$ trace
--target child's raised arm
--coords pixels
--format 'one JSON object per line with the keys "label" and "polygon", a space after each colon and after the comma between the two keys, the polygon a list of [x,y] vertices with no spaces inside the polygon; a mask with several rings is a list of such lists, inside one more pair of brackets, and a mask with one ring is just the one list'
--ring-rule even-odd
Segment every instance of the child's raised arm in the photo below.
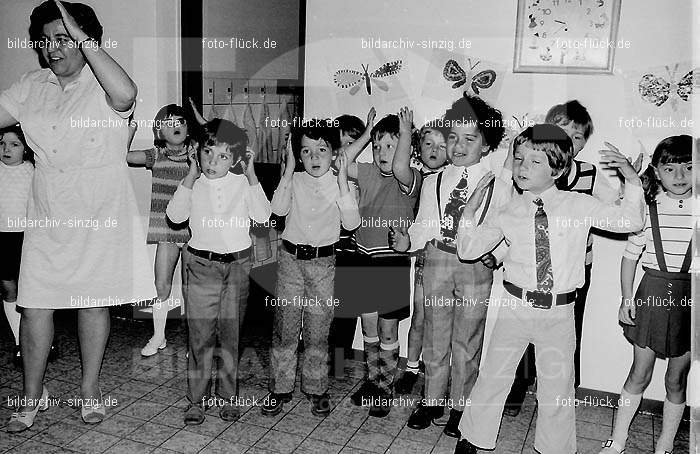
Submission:
{"label": "child's raised arm", "polygon": [[[350,178],[357,179],[357,166],[355,160],[369,142],[371,139],[371,131],[373,128],[376,115],[376,111],[373,106],[368,113],[366,127],[362,135],[356,140],[345,148],[345,152],[347,160],[347,167],[348,165],[347,173]],[[337,164],[334,164],[336,169],[338,169]]]}
{"label": "child's raised arm", "polygon": [[207,123],[207,121],[202,115],[197,108],[192,98],[190,96],[188,99],[191,107],[193,111],[195,118],[199,125],[203,125]]}
{"label": "child's raised arm", "polygon": [[292,183],[295,166],[295,160],[291,146],[287,147],[286,161],[283,174],[273,195],[271,207],[273,213],[279,216],[285,216],[290,212],[292,201]]}
{"label": "child's raised arm", "polygon": [[398,113],[399,121],[399,140],[392,164],[392,169],[395,177],[405,188],[412,188],[415,177],[413,170],[410,166],[411,146],[411,139],[413,119],[413,112],[406,107],[402,107]]}

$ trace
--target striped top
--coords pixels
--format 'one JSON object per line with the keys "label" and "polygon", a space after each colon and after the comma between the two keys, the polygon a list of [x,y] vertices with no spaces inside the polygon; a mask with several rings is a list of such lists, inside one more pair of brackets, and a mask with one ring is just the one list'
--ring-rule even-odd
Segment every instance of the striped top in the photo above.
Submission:
{"label": "striped top", "polygon": [[[574,160],[572,164],[571,170],[567,178],[567,184],[564,190],[591,195],[606,203],[613,202],[619,198],[618,191],[612,187],[604,176],[598,176],[598,169],[592,164],[584,161]],[[592,264],[593,256],[593,237],[589,234],[587,245],[585,262],[586,266]]]}
{"label": "striped top", "polygon": [[[692,234],[692,208],[690,199],[672,199],[665,192],[658,195],[656,199],[659,219],[659,225],[665,260],[669,272],[679,272],[681,268]],[[644,230],[629,236],[624,256],[635,261],[641,256],[642,266],[660,271],[656,256],[648,207],[647,206]]]}
{"label": "striped top", "polygon": [[168,155],[166,148],[154,148],[147,150],[142,150],[146,153],[147,161],[147,168],[152,169],[152,182],[151,203],[147,243],[151,244],[160,242],[179,243],[189,242],[190,236],[187,223],[175,224],[166,218],[166,208],[177,188],[189,171],[189,166],[187,158],[192,149],[188,147],[181,155]]}
{"label": "striped top", "polygon": [[388,238],[389,226],[409,228],[414,220],[414,209],[422,180],[421,175],[417,170],[413,169],[414,179],[412,187],[406,192],[402,189],[400,184],[392,174],[383,174],[375,163],[357,163],[358,175],[357,181],[360,190],[359,207],[361,223],[356,233],[358,252],[372,256],[403,256],[408,254],[395,252],[389,245]]}

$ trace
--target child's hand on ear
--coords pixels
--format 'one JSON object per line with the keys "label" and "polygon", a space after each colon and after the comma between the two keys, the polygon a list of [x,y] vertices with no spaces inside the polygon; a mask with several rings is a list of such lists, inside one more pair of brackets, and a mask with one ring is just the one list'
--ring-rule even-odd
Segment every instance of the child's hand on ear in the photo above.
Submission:
{"label": "child's hand on ear", "polygon": [[286,158],[283,163],[284,167],[284,172],[282,178],[289,180],[291,180],[295,169],[295,164],[296,164],[294,156],[291,145],[288,143],[286,150]]}
{"label": "child's hand on ear", "polygon": [[408,109],[408,107],[404,107],[400,109],[398,114],[400,125],[399,130],[401,136],[405,135],[409,138],[412,132],[413,120],[413,111]]}
{"label": "child's hand on ear", "polygon": [[182,185],[190,189],[192,189],[194,183],[201,174],[201,170],[198,162],[196,156],[196,150],[194,150],[188,155],[189,169],[188,173],[182,182]]}
{"label": "child's hand on ear", "polygon": [[640,153],[632,165],[636,172],[639,174],[642,168],[644,153]]}
{"label": "child's hand on ear", "polygon": [[394,250],[399,252],[403,252],[407,251],[410,247],[410,237],[405,227],[399,227],[396,229],[390,226],[389,231],[389,241],[390,245]]}
{"label": "child's hand on ear", "polygon": [[250,185],[254,185],[258,183],[257,175],[255,174],[254,165],[255,154],[254,150],[248,148],[246,151],[246,159],[240,162],[241,167],[242,166],[244,174],[247,178]]}

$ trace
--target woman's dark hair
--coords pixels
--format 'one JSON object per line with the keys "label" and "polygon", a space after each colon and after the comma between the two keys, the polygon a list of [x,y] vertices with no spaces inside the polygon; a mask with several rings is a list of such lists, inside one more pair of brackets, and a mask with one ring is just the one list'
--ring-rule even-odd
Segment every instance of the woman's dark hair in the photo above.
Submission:
{"label": "woman's dark hair", "polygon": [[465,92],[462,98],[453,103],[451,107],[446,111],[443,122],[446,128],[450,131],[453,125],[461,125],[476,124],[484,139],[484,143],[488,146],[490,152],[495,150],[501,142],[505,131],[502,114],[499,110],[491,106],[479,97],[470,95]]}
{"label": "woman's dark hair", "polygon": [[188,146],[192,143],[192,138],[197,132],[197,124],[188,112],[181,106],[174,104],[168,104],[160,109],[155,116],[152,130],[154,135],[154,146],[161,148],[166,146],[165,140],[159,134],[161,128],[169,118],[178,117],[184,119],[187,125],[188,130],[184,145]]}
{"label": "woman's dark hair", "polygon": [[0,137],[7,133],[14,133],[22,143],[24,147],[23,160],[29,162],[33,165],[35,165],[34,157],[34,153],[27,143],[26,139],[20,125],[16,124],[2,129],[0,129]]}
{"label": "woman's dark hair", "polygon": [[[41,52],[41,48],[43,39],[43,29],[45,25],[56,20],[61,20],[62,18],[60,11],[53,0],[48,0],[35,7],[30,16],[29,36],[34,46],[34,50],[38,53],[42,67],[48,67],[48,62],[45,61]],[[95,39],[100,45],[102,41],[103,28],[93,9],[89,6],[81,3],[74,3],[63,1],[61,2],[69,14],[73,17],[80,27],[89,37]]]}
{"label": "woman's dark hair", "polygon": [[655,202],[657,194],[662,190],[662,186],[656,175],[655,171],[659,166],[672,163],[687,163],[692,162],[692,154],[693,140],[691,136],[687,135],[677,135],[668,137],[662,140],[655,148],[650,164],[641,176],[643,190],[647,204]]}
{"label": "woman's dark hair", "polygon": [[301,144],[304,136],[310,139],[315,140],[323,139],[330,148],[332,152],[340,148],[340,138],[339,129],[334,126],[334,122],[329,119],[322,120],[312,119],[307,121],[304,125],[297,127],[291,129],[291,144],[296,164],[295,171],[304,171],[301,159]]}

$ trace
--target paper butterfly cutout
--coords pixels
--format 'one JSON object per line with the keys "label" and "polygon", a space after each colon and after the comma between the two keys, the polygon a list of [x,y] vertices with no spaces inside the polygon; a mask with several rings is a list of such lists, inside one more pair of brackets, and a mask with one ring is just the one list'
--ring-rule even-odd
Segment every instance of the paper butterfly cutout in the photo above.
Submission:
{"label": "paper butterfly cutout", "polygon": [[[472,70],[481,62],[479,61],[472,65],[471,59],[467,59],[470,67],[469,70],[469,74],[471,77],[471,88],[474,93],[478,95],[479,93],[479,89],[485,89],[491,87],[494,83],[497,77],[496,72],[490,69],[481,71],[475,75],[471,76]],[[443,70],[443,75],[446,80],[453,82],[452,88],[458,88],[466,83],[469,79],[468,75],[454,59],[448,59]]]}
{"label": "paper butterfly cutout", "polygon": [[693,92],[693,86],[698,85],[697,78],[700,74],[695,75],[696,71],[700,73],[700,69],[696,68],[690,71],[677,82],[675,80],[675,75],[679,64],[676,64],[672,72],[667,65],[666,69],[669,74],[670,82],[662,77],[651,74],[644,74],[639,83],[639,93],[644,100],[659,107],[663,105],[668,99],[673,97],[672,102],[676,100],[673,96],[673,91],[684,101],[688,101]]}
{"label": "paper butterfly cutout", "polygon": [[348,69],[343,69],[339,70],[334,73],[334,81],[337,86],[344,89],[349,88],[350,95],[355,95],[358,91],[360,87],[360,83],[364,80],[366,90],[368,95],[372,94],[371,82],[377,86],[377,87],[386,92],[389,88],[388,84],[378,79],[396,74],[402,69],[402,61],[398,60],[391,62],[385,63],[372,73],[368,73],[368,65],[361,65],[364,72]]}

